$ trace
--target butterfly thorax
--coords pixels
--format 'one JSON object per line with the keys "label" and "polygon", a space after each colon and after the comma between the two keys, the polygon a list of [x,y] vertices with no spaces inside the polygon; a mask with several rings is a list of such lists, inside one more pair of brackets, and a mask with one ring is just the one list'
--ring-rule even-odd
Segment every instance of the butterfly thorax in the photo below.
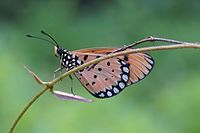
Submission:
{"label": "butterfly thorax", "polygon": [[81,63],[78,59],[78,57],[77,56],[73,54],[69,51],[65,49],[61,49],[60,47],[59,51],[60,50],[59,56],[60,58],[60,62],[61,66],[65,67],[68,71],[69,70],[75,67],[80,65]]}

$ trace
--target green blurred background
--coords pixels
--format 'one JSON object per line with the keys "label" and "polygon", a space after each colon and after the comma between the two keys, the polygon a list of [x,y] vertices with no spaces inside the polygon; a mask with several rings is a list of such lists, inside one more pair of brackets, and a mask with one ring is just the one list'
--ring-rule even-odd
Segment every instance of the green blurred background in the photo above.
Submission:
{"label": "green blurred background", "polygon": [[[0,133],[7,132],[13,121],[32,96],[43,88],[37,84],[23,67],[23,64],[27,66],[45,80],[51,80],[53,77],[53,71],[59,67],[58,62],[53,53],[53,48],[45,42],[37,40],[29,39],[25,35],[29,33],[42,37],[40,30],[44,30],[49,33],[65,48],[72,50],[90,47],[120,47],[151,35],[161,37],[193,42],[200,42],[200,13],[200,0],[167,0],[165,1],[155,0],[67,0],[42,0],[0,0],[0,96]],[[188,49],[175,50],[149,53],[154,57],[156,62],[155,66],[151,74],[145,79],[137,84],[131,86],[117,96],[109,99],[103,100],[96,99],[87,92],[76,79],[74,85],[74,89],[75,93],[95,100],[95,102],[88,104],[79,102],[58,100],[48,92],[39,99],[26,114],[20,122],[16,129],[16,133],[65,133],[69,132],[76,133],[152,133],[200,133],[200,67],[200,50]],[[56,89],[70,91],[70,80],[67,78],[56,86]],[[151,43],[150,45],[159,45],[162,43]]]}

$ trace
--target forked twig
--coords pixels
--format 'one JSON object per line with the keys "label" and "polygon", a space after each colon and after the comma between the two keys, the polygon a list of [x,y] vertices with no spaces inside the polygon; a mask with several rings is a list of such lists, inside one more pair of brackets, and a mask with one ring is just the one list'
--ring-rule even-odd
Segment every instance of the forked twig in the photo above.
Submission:
{"label": "forked twig", "polygon": [[[36,74],[31,71],[26,67],[25,67],[29,72],[35,79],[37,82],[38,83],[44,86],[45,86],[44,89],[34,96],[24,108],[19,115],[18,115],[16,119],[9,130],[9,133],[12,133],[20,119],[22,118],[25,113],[38,98],[48,90],[50,90],[53,92],[54,85],[59,81],[71,74],[86,67],[97,63],[104,60],[115,57],[123,55],[141,52],[146,52],[164,50],[178,49],[185,48],[193,48],[200,49],[200,44],[198,43],[191,43],[173,40],[169,39],[152,37],[148,37],[148,38],[143,39],[127,46],[120,49],[111,54],[104,56],[88,62],[72,69],[69,71],[68,71],[55,79],[51,81],[47,82],[42,81]],[[132,47],[146,42],[163,42],[170,43],[170,45],[153,46],[149,47],[139,48],[132,49],[128,49]],[[78,97],[74,96],[74,97],[69,94],[66,94],[58,91],[54,91],[55,95],[59,97],[61,97],[65,99],[75,98],[75,99],[80,101],[82,100],[86,102],[90,102],[90,100],[88,101],[85,99],[81,97],[77,96]],[[124,51],[122,51],[126,49],[127,49],[129,50]]]}
{"label": "forked twig", "polygon": [[39,78],[36,74],[29,69],[27,69],[29,68],[24,65],[24,68],[33,76],[37,83],[41,85],[45,85],[46,83]]}
{"label": "forked twig", "polygon": [[163,42],[173,44],[183,44],[188,42],[179,41],[170,39],[161,38],[150,36],[148,37],[147,37],[141,40],[135,42],[129,45],[125,45],[125,46],[115,51],[114,52],[114,53],[117,52],[125,50],[129,48],[132,48],[140,44],[142,44],[148,42]]}

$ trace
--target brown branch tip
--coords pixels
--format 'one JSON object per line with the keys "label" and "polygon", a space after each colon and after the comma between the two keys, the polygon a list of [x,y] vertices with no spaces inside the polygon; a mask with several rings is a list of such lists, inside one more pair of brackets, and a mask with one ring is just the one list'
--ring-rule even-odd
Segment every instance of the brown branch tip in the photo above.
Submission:
{"label": "brown branch tip", "polygon": [[47,88],[51,90],[52,94],[58,98],[64,100],[72,100],[84,102],[92,102],[92,101],[91,99],[87,99],[83,97],[69,93],[64,92],[60,91],[57,91],[53,90],[53,86],[51,86],[51,87],[47,85],[47,83],[43,81],[32,71],[27,67],[25,66],[23,67],[33,76],[37,83],[41,84],[42,85],[46,85]]}
{"label": "brown branch tip", "polygon": [[44,82],[33,72],[27,67],[24,65],[24,68],[33,76],[37,83],[42,84],[40,85],[45,85],[45,82]]}

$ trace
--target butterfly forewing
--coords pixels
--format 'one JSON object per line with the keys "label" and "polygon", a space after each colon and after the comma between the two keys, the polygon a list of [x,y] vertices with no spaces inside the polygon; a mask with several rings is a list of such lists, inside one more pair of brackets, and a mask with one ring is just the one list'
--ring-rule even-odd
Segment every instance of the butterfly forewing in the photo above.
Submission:
{"label": "butterfly forewing", "polygon": [[[105,60],[98,63],[94,65],[92,65],[82,70],[75,73],[75,74],[82,84],[90,93],[96,97],[101,98],[106,98],[111,97],[118,94],[120,92],[127,86],[137,82],[144,78],[144,77],[148,75],[153,67],[154,61],[150,55],[143,53],[134,53],[136,54],[131,54]],[[92,48],[88,49],[84,49],[71,52],[80,58],[78,59],[83,63],[90,61],[110,53],[118,49],[116,48]]]}
{"label": "butterfly forewing", "polygon": [[[124,72],[123,67],[127,67],[125,68],[129,69],[129,64],[122,60],[118,58],[113,58],[111,59],[105,60],[100,62],[92,68],[91,67],[93,66],[90,66],[86,68],[83,70],[79,71],[75,74],[86,89],[92,94],[96,97],[100,98],[104,98],[113,96],[117,94],[127,86],[129,75],[129,71],[125,71]],[[84,61],[85,62],[92,60],[103,55],[99,54],[91,54],[87,55],[87,54],[80,53],[79,55],[79,59]],[[86,58],[87,56],[87,60]]]}

